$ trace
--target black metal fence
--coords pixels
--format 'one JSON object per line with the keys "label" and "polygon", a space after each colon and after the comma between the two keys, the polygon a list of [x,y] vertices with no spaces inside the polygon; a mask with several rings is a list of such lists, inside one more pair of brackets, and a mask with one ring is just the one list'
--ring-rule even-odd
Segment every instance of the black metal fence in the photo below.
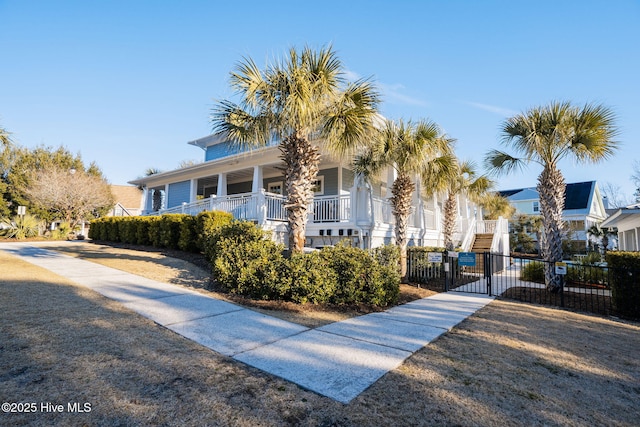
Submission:
{"label": "black metal fence", "polygon": [[[611,269],[601,265],[585,265],[577,263],[567,263],[563,265],[558,265],[541,260],[490,254],[492,259],[502,259],[503,269],[492,271],[491,280],[491,294],[502,298],[553,306],[605,315],[615,314],[611,296],[610,275]],[[550,269],[555,275],[557,270],[561,285],[558,289],[549,290],[545,284],[545,269]]]}
{"label": "black metal fence", "polygon": [[480,253],[474,254],[475,260],[475,266],[463,266],[456,253],[409,251],[407,261],[407,276],[409,281],[419,286],[440,292],[453,291],[458,291],[487,294],[485,263],[486,254]]}
{"label": "black metal fence", "polygon": [[[438,291],[457,291],[488,294],[501,298],[552,306],[604,315],[610,315],[635,318],[640,310],[640,284],[634,282],[640,276],[640,272],[618,271],[604,265],[573,262],[558,265],[541,260],[486,253],[476,253],[474,266],[469,265],[468,253],[464,265],[459,258],[448,256],[446,252],[441,253],[439,258],[434,252],[408,252],[408,280],[419,286]],[[545,269],[549,269],[561,278],[561,287],[551,290],[545,285]],[[621,276],[628,282],[624,286],[625,295],[621,296],[620,285],[612,287],[612,283],[620,282]],[[612,297],[618,288],[617,299]]]}

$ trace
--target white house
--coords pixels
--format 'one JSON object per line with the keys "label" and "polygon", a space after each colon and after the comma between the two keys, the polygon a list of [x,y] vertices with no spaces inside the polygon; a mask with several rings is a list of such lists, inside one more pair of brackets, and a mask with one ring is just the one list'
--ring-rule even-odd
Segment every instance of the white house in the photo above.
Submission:
{"label": "white house", "polygon": [[[589,182],[571,183],[566,185],[565,196],[565,204],[562,219],[567,222],[572,233],[572,239],[583,242],[586,246],[588,240],[587,231],[593,225],[601,224],[607,216],[603,199],[596,181],[587,181]],[[539,194],[535,187],[501,191],[502,196],[507,198],[516,210],[516,214],[540,215],[540,199]]]}
{"label": "white house", "polygon": [[624,208],[619,209],[601,223],[601,227],[606,228],[617,228],[618,232],[618,248],[623,251],[640,251],[640,204],[635,204]]}
{"label": "white house", "polygon": [[[276,240],[284,243],[288,242],[285,203],[285,189],[279,149],[276,140],[264,148],[244,149],[219,135],[210,135],[188,143],[204,149],[204,163],[133,180],[131,184],[144,188],[144,214],[171,213],[184,213],[195,214],[204,210],[220,210],[231,212],[235,218],[254,221],[273,233]],[[315,194],[308,221],[306,246],[316,248],[335,244],[346,237],[359,246],[365,248],[392,242],[394,219],[389,199],[391,195],[390,187],[394,179],[394,171],[390,167],[384,178],[369,184],[353,174],[350,159],[333,158],[323,152],[318,178],[315,184]],[[442,246],[442,199],[436,195],[421,196],[417,190],[414,196],[414,210],[410,218],[408,232],[409,245]],[[480,209],[465,198],[460,196],[456,239],[466,249],[470,249],[475,230],[507,233],[506,221],[482,222]],[[504,251],[502,246],[507,239],[496,238],[496,250]],[[162,205],[154,211],[154,193],[161,196],[156,198]],[[416,185],[420,190],[420,182],[416,179]]]}

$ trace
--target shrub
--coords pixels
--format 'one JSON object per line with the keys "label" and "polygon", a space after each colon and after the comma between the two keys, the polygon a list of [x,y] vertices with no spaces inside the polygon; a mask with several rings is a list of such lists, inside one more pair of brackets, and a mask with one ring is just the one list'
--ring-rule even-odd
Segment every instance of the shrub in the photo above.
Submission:
{"label": "shrub", "polygon": [[613,306],[620,316],[635,319],[640,319],[640,253],[634,252],[609,252],[607,255],[607,263],[610,268],[609,274]]}
{"label": "shrub", "polygon": [[212,236],[208,244],[213,255],[211,261],[214,278],[218,284],[230,292],[258,299],[280,299],[286,292],[288,287],[286,281],[281,280],[284,259],[282,255],[283,247],[266,238],[264,232],[251,222],[233,222],[221,227],[218,234]]}
{"label": "shrub", "polygon": [[321,251],[322,256],[327,260],[328,266],[336,272],[338,279],[336,291],[329,302],[337,304],[344,304],[363,303],[384,306],[395,303],[398,299],[400,278],[397,268],[382,266],[364,250],[344,245],[339,245],[333,248],[326,248]]}
{"label": "shrub", "polygon": [[190,216],[185,214],[163,214],[158,222],[158,244],[154,246],[172,249],[179,249],[178,241],[179,243],[181,225],[184,218]]}
{"label": "shrub", "polygon": [[178,248],[183,251],[192,252],[198,252],[197,240],[196,227],[196,217],[189,215],[183,217],[180,226],[178,242]]}
{"label": "shrub", "polygon": [[539,283],[545,283],[544,270],[544,263],[532,261],[528,263],[524,266],[522,270],[520,279],[524,281],[534,282]]}
{"label": "shrub", "polygon": [[91,221],[89,231],[89,238],[96,240],[106,240],[106,224],[104,218],[98,218],[100,219],[95,219]]}
{"label": "shrub", "polygon": [[313,252],[306,254],[294,254],[287,260],[285,260],[286,270],[282,278],[287,281],[286,285],[287,289],[284,295],[284,299],[299,303],[328,303],[336,290],[338,281],[338,277],[335,271],[329,268],[326,258],[321,256],[320,252]]}
{"label": "shrub", "polygon": [[149,217],[139,217],[136,223],[135,231],[136,235],[136,244],[141,245],[152,245],[151,232],[151,224],[156,222],[160,220],[160,217],[156,216],[151,216]]}
{"label": "shrub", "polygon": [[400,248],[396,245],[392,245],[384,245],[373,249],[372,253],[375,259],[382,265],[388,267],[393,267],[399,269],[400,257]]}
{"label": "shrub", "polygon": [[0,230],[0,235],[4,236],[8,238],[23,239],[31,237],[35,237],[40,235],[43,227],[42,221],[31,215],[26,214],[21,216],[17,214],[13,219],[5,218],[0,218],[0,223],[4,224],[8,227]]}
{"label": "shrub", "polygon": [[121,242],[131,244],[135,244],[137,239],[135,231],[138,218],[134,217],[122,217],[114,222],[114,226],[118,226],[118,232]]}
{"label": "shrub", "polygon": [[104,240],[115,242],[120,242],[120,236],[118,226],[117,227],[118,218],[114,217],[106,217],[104,219],[106,227],[106,237]]}
{"label": "shrub", "polygon": [[210,247],[208,247],[209,242],[222,226],[230,224],[233,220],[233,216],[231,213],[220,211],[206,211],[199,213],[196,217],[196,221],[195,230],[197,238],[196,244],[199,250],[204,252],[209,259],[212,259],[214,253],[210,253]]}

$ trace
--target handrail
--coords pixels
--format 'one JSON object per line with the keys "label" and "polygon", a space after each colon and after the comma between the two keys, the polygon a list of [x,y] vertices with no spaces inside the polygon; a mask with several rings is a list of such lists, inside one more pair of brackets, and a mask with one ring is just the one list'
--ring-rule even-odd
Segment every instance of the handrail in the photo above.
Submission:
{"label": "handrail", "polygon": [[461,247],[464,252],[468,252],[471,248],[473,238],[477,233],[476,229],[478,224],[475,218],[472,217],[463,240],[461,244]]}

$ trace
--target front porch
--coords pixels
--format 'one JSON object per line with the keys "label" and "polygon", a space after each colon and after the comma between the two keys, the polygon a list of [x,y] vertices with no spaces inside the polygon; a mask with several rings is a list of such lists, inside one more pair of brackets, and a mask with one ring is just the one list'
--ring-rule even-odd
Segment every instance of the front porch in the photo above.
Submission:
{"label": "front porch", "polygon": [[[362,247],[369,247],[392,242],[395,222],[390,201],[377,197],[372,197],[365,192],[356,190],[348,194],[329,196],[315,196],[309,210],[307,229],[307,246],[318,247],[333,245],[344,239],[352,239],[354,243]],[[285,206],[287,197],[262,190],[252,192],[219,196],[214,195],[191,203],[184,202],[178,206],[149,213],[149,215],[176,213],[195,215],[203,211],[217,210],[231,213],[235,219],[252,221],[275,233],[277,240],[285,242],[287,215]],[[440,226],[441,220],[439,212],[420,203],[409,216],[408,238],[411,245],[442,245],[442,240]],[[464,221],[460,219],[457,234],[462,241]]]}

